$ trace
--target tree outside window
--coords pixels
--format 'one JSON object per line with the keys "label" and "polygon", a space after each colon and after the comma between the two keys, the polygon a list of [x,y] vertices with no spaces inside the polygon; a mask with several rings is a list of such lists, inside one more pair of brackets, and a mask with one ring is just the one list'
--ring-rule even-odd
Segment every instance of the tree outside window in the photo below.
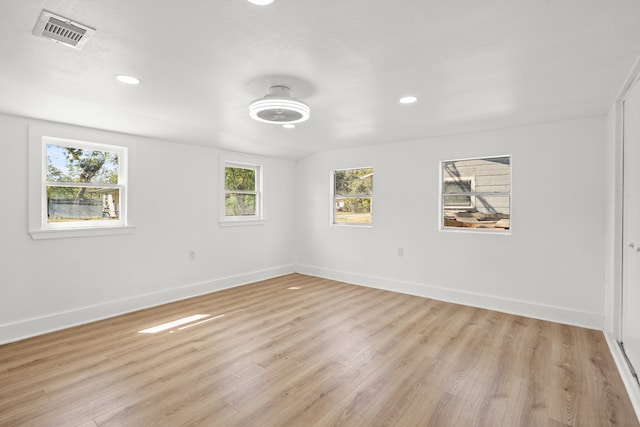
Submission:
{"label": "tree outside window", "polygon": [[255,218],[260,216],[260,188],[259,184],[260,178],[260,166],[238,165],[227,165],[225,168],[225,217],[230,218]]}
{"label": "tree outside window", "polygon": [[335,170],[333,173],[333,224],[372,225],[373,180],[373,168],[359,168],[355,169],[349,169]]}
{"label": "tree outside window", "polygon": [[99,226],[108,223],[121,223],[121,208],[124,185],[121,181],[120,166],[123,150],[116,147],[112,150],[106,147],[87,143],[77,144],[70,141],[61,144],[46,143],[46,224],[52,227],[67,226]]}

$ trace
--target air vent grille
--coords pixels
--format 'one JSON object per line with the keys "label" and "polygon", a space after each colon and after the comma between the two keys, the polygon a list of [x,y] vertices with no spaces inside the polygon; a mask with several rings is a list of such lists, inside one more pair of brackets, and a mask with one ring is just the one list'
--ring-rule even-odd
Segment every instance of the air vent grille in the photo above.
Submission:
{"label": "air vent grille", "polygon": [[45,10],[43,10],[37,23],[33,31],[34,35],[49,39],[54,41],[77,49],[81,49],[96,30],[85,25],[74,22],[69,19],[52,13]]}

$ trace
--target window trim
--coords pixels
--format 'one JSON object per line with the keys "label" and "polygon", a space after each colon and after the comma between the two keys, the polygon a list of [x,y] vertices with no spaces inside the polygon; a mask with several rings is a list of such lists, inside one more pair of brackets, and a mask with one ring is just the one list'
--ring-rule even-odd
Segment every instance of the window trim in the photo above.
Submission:
{"label": "window trim", "polygon": [[[123,143],[121,136],[100,131],[55,124],[46,125],[42,124],[29,125],[29,158],[28,193],[29,207],[28,230],[33,240],[128,234],[132,233],[136,228],[129,223],[129,205],[128,201],[129,185],[128,166],[131,144]],[[120,219],[113,222],[91,223],[71,222],[63,224],[52,224],[47,221],[47,183],[46,179],[47,161],[46,144],[111,151],[119,153],[119,182],[116,186],[120,189]],[[110,186],[105,183],[98,186]]]}
{"label": "window trim", "polygon": [[[219,225],[225,227],[256,225],[261,225],[266,223],[266,219],[264,213],[264,193],[263,189],[264,173],[264,166],[254,161],[246,160],[236,157],[229,157],[221,156],[220,165],[220,187],[221,191],[219,217]],[[234,193],[256,194],[256,215],[244,216],[230,216],[226,215],[226,198],[227,190],[225,184],[225,173],[227,167],[231,167],[249,169],[255,170],[256,181],[255,186],[256,190],[254,192],[246,191],[230,191]]]}
{"label": "window trim", "polygon": [[[373,211],[374,201],[374,194],[372,189],[371,194],[354,194],[347,197],[342,196],[338,197],[335,188],[335,177],[337,171],[343,171],[365,169],[371,169],[372,171],[376,168],[372,166],[363,166],[361,167],[339,168],[332,169],[330,172],[330,206],[329,223],[331,226],[342,227],[372,228],[374,223],[374,215]],[[369,199],[371,208],[370,210],[371,222],[367,223],[336,222],[336,202],[338,198],[361,199]]]}
{"label": "window trim", "polygon": [[[439,163],[439,177],[438,182],[439,188],[438,192],[439,196],[438,209],[438,230],[443,232],[466,233],[472,233],[496,235],[511,235],[513,224],[511,216],[513,209],[513,155],[510,154],[506,155],[499,155],[441,160]],[[508,197],[509,203],[509,229],[476,228],[444,226],[444,212],[445,208],[444,203],[443,181],[444,175],[444,164],[453,162],[475,160],[497,159],[495,158],[509,158],[509,192],[488,192],[476,191],[461,193],[446,193],[446,195],[483,196],[499,196]],[[470,177],[462,177],[468,179]]]}

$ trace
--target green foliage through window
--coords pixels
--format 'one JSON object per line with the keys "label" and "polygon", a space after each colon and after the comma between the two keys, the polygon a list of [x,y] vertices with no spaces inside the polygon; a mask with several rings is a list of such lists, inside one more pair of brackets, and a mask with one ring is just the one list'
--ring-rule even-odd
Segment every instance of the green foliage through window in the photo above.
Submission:
{"label": "green foliage through window", "polygon": [[120,216],[119,155],[116,151],[97,150],[51,144],[46,144],[46,175],[47,223],[64,222],[74,222],[92,220],[118,220]]}
{"label": "green foliage through window", "polygon": [[118,154],[114,152],[93,150],[87,150],[78,148],[66,147],[48,144],[47,147],[47,181],[52,182],[78,182],[108,184],[118,184]]}
{"label": "green foliage through window", "polygon": [[334,171],[334,223],[351,224],[372,224],[372,218],[373,176],[373,168],[361,168],[359,169],[347,169]]}
{"label": "green foliage through window", "polygon": [[258,167],[225,166],[225,216],[232,217],[239,217],[254,216],[258,215],[258,196],[258,184],[257,177]]}

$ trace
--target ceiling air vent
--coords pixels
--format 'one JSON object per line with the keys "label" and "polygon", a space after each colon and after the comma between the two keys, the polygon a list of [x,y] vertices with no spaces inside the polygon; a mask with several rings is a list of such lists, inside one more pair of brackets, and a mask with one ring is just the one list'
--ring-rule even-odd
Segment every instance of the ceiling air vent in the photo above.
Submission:
{"label": "ceiling air vent", "polygon": [[54,41],[77,49],[81,49],[91,36],[95,33],[95,29],[89,27],[48,11],[43,10],[33,31],[34,35],[49,39]]}

